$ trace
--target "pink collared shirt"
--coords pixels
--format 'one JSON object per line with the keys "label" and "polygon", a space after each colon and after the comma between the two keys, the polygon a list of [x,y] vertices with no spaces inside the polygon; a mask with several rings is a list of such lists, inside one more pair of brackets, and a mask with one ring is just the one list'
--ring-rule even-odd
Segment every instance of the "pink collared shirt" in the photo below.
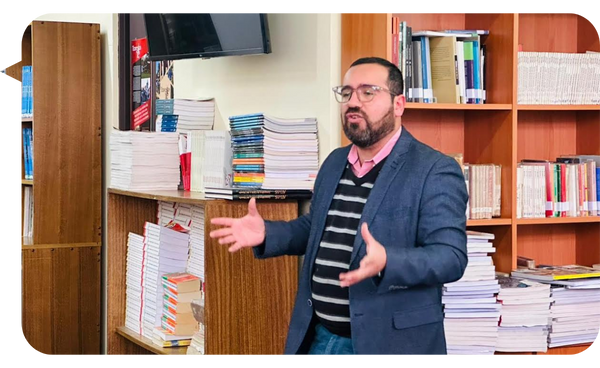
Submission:
{"label": "pink collared shirt", "polygon": [[365,175],[376,165],[389,155],[400,136],[402,131],[402,126],[396,133],[372,159],[366,161],[361,165],[358,155],[357,149],[355,145],[352,146],[348,156],[348,160],[352,167],[353,172],[357,177],[361,178]]}

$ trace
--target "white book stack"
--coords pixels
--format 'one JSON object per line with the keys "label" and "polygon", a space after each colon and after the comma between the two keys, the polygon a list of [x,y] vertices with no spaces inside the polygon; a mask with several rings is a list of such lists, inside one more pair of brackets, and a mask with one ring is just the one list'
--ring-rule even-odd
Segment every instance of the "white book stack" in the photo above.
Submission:
{"label": "white book stack", "polygon": [[204,247],[205,231],[204,227],[205,215],[205,209],[203,205],[194,205],[191,209],[191,218],[192,216],[190,235],[190,252],[188,264],[186,272],[198,277],[203,281],[205,280],[204,275]]}
{"label": "white book stack", "polygon": [[194,333],[192,340],[186,352],[186,355],[205,355],[205,328],[203,324],[200,324],[198,332]]}
{"label": "white book stack", "polygon": [[[214,125],[215,111],[215,103],[214,99],[201,100],[193,99],[167,99],[156,101],[156,111],[157,115],[156,122],[156,132],[171,130],[171,121],[176,120],[176,132],[188,132],[196,130],[212,130]],[[165,127],[168,129],[163,129],[163,120]]]}
{"label": "white book stack", "polygon": [[550,309],[550,314],[552,319],[551,328],[548,339],[549,348],[595,342],[598,335],[600,326],[600,285],[594,285],[595,288],[585,289],[569,289],[568,287],[556,286],[552,287],[552,297],[554,301]]}
{"label": "white book stack", "polygon": [[561,105],[600,104],[600,54],[589,52],[584,54],[568,53],[528,52],[518,52],[518,91],[517,100],[518,104],[544,104]]}
{"label": "white book stack", "polygon": [[204,205],[196,205],[159,201],[158,204],[158,223],[162,226],[166,226],[171,223],[175,223],[185,229],[189,229],[190,243],[190,250],[186,272],[198,277],[204,282],[204,213]]}
{"label": "white book stack", "polygon": [[153,329],[161,325],[161,321],[163,304],[163,290],[161,276],[167,273],[185,272],[187,266],[187,262],[189,250],[189,234],[182,233],[153,223],[145,222],[144,241],[146,249],[146,255],[144,261],[145,274],[144,285],[143,317],[142,334],[151,339],[153,334]]}
{"label": "white book stack", "polygon": [[154,132],[123,131],[113,130],[110,139],[111,169],[111,187],[124,190],[177,190],[180,174],[179,167],[180,163],[178,143],[178,134]]}
{"label": "white book stack", "polygon": [[137,333],[142,334],[142,325],[143,297],[144,285],[143,262],[145,254],[144,236],[132,233],[128,233],[128,237],[126,267],[126,312],[125,327],[129,328]]}
{"label": "white book stack", "polygon": [[456,282],[445,284],[443,290],[442,302],[444,306],[444,323],[448,354],[493,354],[495,350],[500,314],[501,304],[497,302],[495,295],[499,290],[498,282],[495,278],[495,267],[489,254],[496,252],[493,244],[494,234],[467,231],[468,266],[462,278]]}
{"label": "white book stack", "polygon": [[[23,237],[30,239],[32,239],[33,235],[33,214],[34,210],[33,205],[34,204],[33,197],[33,188],[30,186],[26,186],[24,189],[24,210],[23,217],[24,215],[23,228]],[[30,240],[29,243],[33,243]]]}
{"label": "white book stack", "polygon": [[528,280],[524,280],[508,277],[500,277],[499,282],[501,288],[497,298],[502,304],[501,318],[499,326],[496,351],[505,352],[547,352],[547,345],[548,329],[550,314],[550,304],[552,300],[550,294],[550,285]]}
{"label": "white book stack", "polygon": [[204,141],[204,160],[202,166],[202,180],[204,187],[231,187],[233,181],[232,160],[231,137],[229,131],[206,131]]}
{"label": "white book stack", "polygon": [[196,192],[204,192],[203,175],[204,153],[205,131],[193,131],[188,134],[188,144],[191,148],[191,166],[190,190]]}
{"label": "white book stack", "polygon": [[299,189],[312,190],[319,166],[318,157],[317,121],[313,118],[283,119],[264,115],[264,144],[265,178],[261,189]]}

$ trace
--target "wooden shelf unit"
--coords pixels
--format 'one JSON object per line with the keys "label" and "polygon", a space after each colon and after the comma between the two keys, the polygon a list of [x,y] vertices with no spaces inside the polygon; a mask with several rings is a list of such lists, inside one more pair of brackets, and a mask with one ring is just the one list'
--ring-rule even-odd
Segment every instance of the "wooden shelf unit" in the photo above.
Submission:
{"label": "wooden shelf unit", "polygon": [[[127,236],[130,231],[142,235],[145,221],[156,222],[157,218],[158,201],[178,202],[204,206],[205,214],[205,276],[206,288],[205,313],[206,331],[205,350],[207,354],[279,354],[283,353],[298,282],[298,257],[280,257],[264,260],[256,260],[249,248],[233,254],[228,253],[227,247],[208,237],[210,230],[218,228],[210,225],[210,219],[218,217],[243,217],[247,212],[247,201],[206,200],[200,193],[177,191],[138,192],[108,189],[108,234],[107,263],[108,271],[107,350],[109,354],[160,353],[151,349],[140,335],[132,332],[125,336],[123,330],[125,320]],[[263,218],[270,220],[292,220],[298,216],[298,205],[296,201],[258,201],[257,206]]]}
{"label": "wooden shelf unit", "polygon": [[24,335],[33,348],[45,354],[100,354],[101,306],[101,213],[102,197],[101,126],[101,76],[100,25],[92,24],[33,21],[23,33],[21,61],[7,69],[7,74],[21,82],[23,66],[32,66],[35,118],[22,118],[22,128],[32,128],[34,147],[34,180],[25,180],[22,154],[22,195],[27,187],[32,188],[34,205],[33,238],[22,238],[22,325]]}
{"label": "wooden shelf unit", "polygon": [[[521,158],[554,160],[557,156],[571,154],[600,155],[600,105],[580,105],[538,106],[517,104],[517,57],[520,43],[525,51],[582,53],[588,51],[600,52],[598,33],[586,19],[574,14],[342,14],[342,42],[341,79],[352,62],[360,57],[377,56],[391,61],[392,42],[391,31],[392,17],[397,16],[415,30],[486,29],[490,31],[485,42],[487,49],[487,105],[463,105],[408,103],[402,119],[403,125],[419,140],[444,153],[464,153],[464,162],[475,164],[492,163],[502,165],[502,201],[501,219],[468,221],[467,226],[474,230],[494,233],[497,251],[493,256],[497,271],[508,272],[515,268],[518,255],[535,258],[538,263],[566,264],[575,263],[589,266],[600,262],[600,217],[529,219],[516,219],[516,167]],[[573,354],[586,349],[589,344],[576,347],[550,349],[550,353]],[[342,131],[342,145],[350,144]]]}

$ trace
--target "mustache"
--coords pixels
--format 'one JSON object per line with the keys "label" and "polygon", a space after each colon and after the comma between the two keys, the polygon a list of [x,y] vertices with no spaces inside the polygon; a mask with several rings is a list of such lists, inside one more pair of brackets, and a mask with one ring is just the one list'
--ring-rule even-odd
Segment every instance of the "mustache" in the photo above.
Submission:
{"label": "mustache", "polygon": [[345,112],[344,117],[346,117],[346,119],[349,114],[359,114],[364,118],[366,118],[365,114],[357,107],[353,107],[351,108],[347,108],[349,109]]}

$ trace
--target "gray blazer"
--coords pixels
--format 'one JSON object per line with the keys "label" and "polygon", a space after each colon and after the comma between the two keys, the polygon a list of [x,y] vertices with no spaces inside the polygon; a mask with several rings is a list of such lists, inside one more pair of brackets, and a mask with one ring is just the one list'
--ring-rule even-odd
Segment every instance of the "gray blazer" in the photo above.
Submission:
{"label": "gray blazer", "polygon": [[[366,222],[373,237],[385,247],[388,261],[381,277],[370,278],[351,286],[349,292],[351,328],[354,351],[359,354],[446,354],[441,297],[442,284],[460,280],[467,265],[466,234],[466,205],[468,197],[462,171],[455,160],[418,141],[404,127],[401,135],[383,166],[365,205],[360,222]],[[314,263],[329,207],[346,164],[350,145],[333,151],[322,165],[316,180],[309,213],[289,222],[266,222],[266,238],[264,244],[253,249],[257,259],[285,255],[305,255],[285,350],[286,354],[303,353],[310,345],[313,317],[311,278]],[[359,230],[356,236],[349,270],[358,268],[360,260],[366,255],[365,243]]]}

